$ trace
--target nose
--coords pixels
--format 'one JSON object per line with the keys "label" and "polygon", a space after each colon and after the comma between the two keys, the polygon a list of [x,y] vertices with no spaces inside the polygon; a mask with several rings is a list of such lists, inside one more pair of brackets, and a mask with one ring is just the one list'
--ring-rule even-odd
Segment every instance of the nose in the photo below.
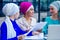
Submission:
{"label": "nose", "polygon": [[32,13],[34,13],[34,10],[32,10]]}
{"label": "nose", "polygon": [[54,11],[50,9],[51,14],[52,12]]}

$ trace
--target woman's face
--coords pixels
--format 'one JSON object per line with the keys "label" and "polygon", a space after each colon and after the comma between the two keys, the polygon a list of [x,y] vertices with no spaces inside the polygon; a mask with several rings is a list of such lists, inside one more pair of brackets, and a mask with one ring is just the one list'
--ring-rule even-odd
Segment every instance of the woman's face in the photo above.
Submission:
{"label": "woman's face", "polygon": [[18,11],[14,16],[16,20],[17,18],[18,20],[19,15],[20,15]]}
{"label": "woman's face", "polygon": [[34,9],[32,8],[27,12],[26,13],[27,16],[32,17],[34,14]]}
{"label": "woman's face", "polygon": [[58,13],[59,12],[55,9],[53,8],[55,7],[50,6],[50,13],[53,15],[57,15]]}

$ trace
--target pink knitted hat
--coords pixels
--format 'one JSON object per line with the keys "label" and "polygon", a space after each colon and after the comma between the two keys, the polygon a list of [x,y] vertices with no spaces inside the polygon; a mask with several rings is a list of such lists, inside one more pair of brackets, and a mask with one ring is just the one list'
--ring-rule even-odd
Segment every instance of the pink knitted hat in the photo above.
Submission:
{"label": "pink knitted hat", "polygon": [[20,12],[24,14],[28,11],[31,9],[29,8],[33,8],[34,9],[33,5],[29,2],[22,2],[20,5]]}

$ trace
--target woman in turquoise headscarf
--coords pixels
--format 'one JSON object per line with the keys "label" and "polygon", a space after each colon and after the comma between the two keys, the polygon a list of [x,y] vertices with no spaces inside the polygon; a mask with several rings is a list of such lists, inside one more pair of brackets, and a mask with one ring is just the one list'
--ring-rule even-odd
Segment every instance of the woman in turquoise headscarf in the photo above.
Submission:
{"label": "woman in turquoise headscarf", "polygon": [[55,1],[51,3],[49,7],[50,9],[51,16],[47,17],[46,16],[45,22],[46,20],[47,24],[45,27],[44,25],[43,32],[44,34],[48,34],[48,25],[52,24],[59,24],[60,22],[59,21],[59,17],[60,5],[60,1]]}

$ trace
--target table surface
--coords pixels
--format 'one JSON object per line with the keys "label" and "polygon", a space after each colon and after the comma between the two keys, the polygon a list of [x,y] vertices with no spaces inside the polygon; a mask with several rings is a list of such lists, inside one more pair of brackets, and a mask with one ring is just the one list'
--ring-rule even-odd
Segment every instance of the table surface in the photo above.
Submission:
{"label": "table surface", "polygon": [[42,33],[38,34],[40,35],[31,36],[27,36],[23,39],[43,39],[44,38],[44,34]]}

